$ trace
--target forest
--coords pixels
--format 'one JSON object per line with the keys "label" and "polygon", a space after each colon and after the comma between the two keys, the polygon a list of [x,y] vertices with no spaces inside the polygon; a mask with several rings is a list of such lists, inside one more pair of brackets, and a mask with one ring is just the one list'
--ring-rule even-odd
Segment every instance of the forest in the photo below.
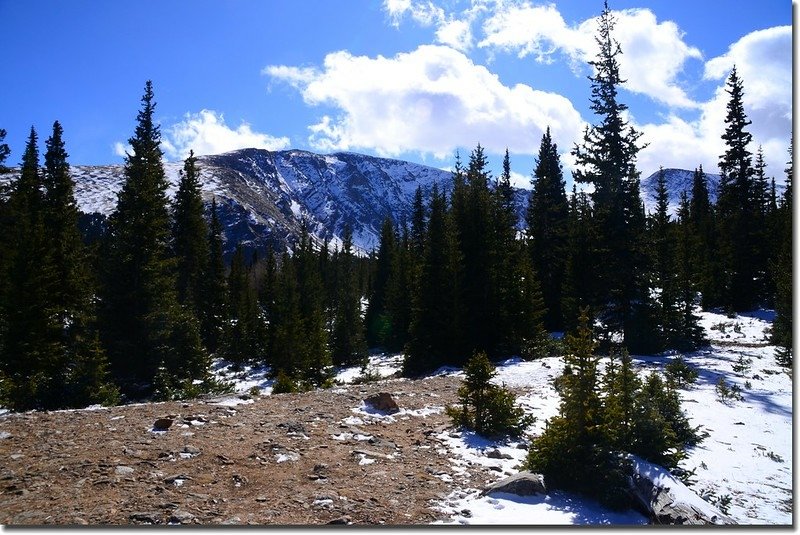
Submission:
{"label": "forest", "polygon": [[[175,201],[168,200],[153,83],[146,83],[124,167],[124,186],[102,237],[82,236],[63,128],[55,121],[40,162],[38,134],[32,127],[18,175],[0,195],[0,405],[19,411],[186,398],[226,389],[209,373],[212,359],[269,365],[276,379],[274,393],[331,387],[334,366],[366,365],[370,350],[403,353],[403,376],[417,377],[443,366],[478,366],[481,358],[562,356],[571,367],[562,384],[562,412],[528,457],[532,467],[569,478],[569,468],[558,460],[563,437],[577,432],[582,442],[607,445],[575,453],[590,464],[613,463],[609,451],[636,451],[674,467],[678,461],[665,453],[694,439],[668,386],[651,382],[632,384],[629,355],[695,350],[705,343],[696,311],[718,309],[733,313],[771,307],[776,313],[772,335],[781,366],[792,367],[792,141],[787,139],[786,185],[780,196],[768,175],[760,146],[754,153],[745,110],[745,83],[734,68],[727,81],[728,104],[719,167],[722,177],[716,202],[712,203],[702,164],[695,171],[691,191],[683,191],[677,215],[669,214],[665,174],[659,175],[655,212],[645,213],[636,163],[642,136],[625,120],[627,106],[620,101],[619,46],[613,38],[614,19],[606,7],[596,37],[601,52],[592,63],[590,103],[596,119],[570,151],[577,163],[572,190],[568,193],[559,151],[548,129],[541,138],[523,231],[517,228],[508,151],[499,177],[493,177],[480,143],[464,159],[456,152],[451,185],[409,198],[411,220],[384,220],[379,247],[366,257],[354,254],[350,229],[345,229],[341,248],[317,242],[305,228],[293,250],[265,250],[248,259],[239,247],[228,265],[223,261],[223,234],[215,203],[204,207],[200,189],[202,172],[192,154],[185,161]],[[617,375],[600,377],[593,358],[612,355],[618,364]],[[654,406],[640,407],[647,418],[637,419],[625,412],[644,390]],[[671,436],[642,428],[656,416]],[[0,129],[0,166],[11,155]],[[602,428],[592,422],[615,422]]]}

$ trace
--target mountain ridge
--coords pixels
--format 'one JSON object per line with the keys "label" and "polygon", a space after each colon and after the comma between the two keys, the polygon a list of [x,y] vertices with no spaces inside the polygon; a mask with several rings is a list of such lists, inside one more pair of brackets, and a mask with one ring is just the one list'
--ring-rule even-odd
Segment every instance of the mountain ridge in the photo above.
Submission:
{"label": "mountain ridge", "polygon": [[[389,215],[399,224],[410,219],[411,201],[418,185],[427,197],[433,185],[449,191],[451,172],[423,164],[350,152],[320,154],[300,149],[274,151],[246,148],[220,154],[197,157],[204,202],[209,210],[212,199],[216,199],[225,236],[225,253],[229,256],[239,241],[250,252],[268,247],[278,251],[297,242],[304,221],[313,239],[320,243],[328,241],[335,246],[341,246],[341,237],[346,224],[352,228],[354,248],[363,255],[378,247],[382,221]],[[83,213],[108,215],[114,210],[124,175],[124,165],[117,164],[95,166],[71,165],[78,208]],[[690,194],[693,171],[678,169],[665,169],[670,197],[670,213],[676,214],[680,194],[685,188]],[[176,192],[184,162],[165,162],[164,167],[168,185],[167,194],[172,200]],[[641,193],[646,211],[651,212],[655,205],[653,196],[658,171],[641,180]],[[519,228],[524,228],[524,217],[530,190],[514,188]],[[711,201],[715,202],[720,175],[707,173]],[[18,170],[11,170],[0,182],[9,181]]]}

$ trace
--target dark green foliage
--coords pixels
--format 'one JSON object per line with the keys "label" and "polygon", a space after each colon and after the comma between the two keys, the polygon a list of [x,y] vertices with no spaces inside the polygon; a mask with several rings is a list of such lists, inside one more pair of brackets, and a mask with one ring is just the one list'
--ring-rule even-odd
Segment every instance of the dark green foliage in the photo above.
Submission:
{"label": "dark green foliage", "polygon": [[542,138],[532,182],[533,187],[526,216],[531,259],[542,284],[543,304],[547,310],[544,320],[544,325],[547,330],[562,330],[564,325],[562,314],[562,287],[567,259],[567,247],[569,232],[569,209],[560,159],[556,145],[551,139],[549,126]]}
{"label": "dark green foliage", "polygon": [[189,157],[185,161],[173,207],[172,242],[173,253],[177,261],[177,297],[179,302],[199,319],[204,316],[203,289],[204,280],[209,264],[209,245],[207,237],[209,231],[205,222],[200,179],[193,151],[190,151]]}
{"label": "dark green foliage", "polygon": [[456,311],[457,293],[457,252],[452,229],[448,221],[446,199],[434,184],[430,205],[424,254],[422,261],[419,283],[415,292],[409,342],[403,368],[403,374],[407,376],[415,376],[435,369],[447,362],[452,362],[457,349],[455,336],[458,317]]}
{"label": "dark green foliage", "polygon": [[726,151],[720,158],[719,167],[722,175],[717,206],[720,242],[718,248],[723,268],[725,289],[723,306],[735,311],[750,310],[758,304],[759,293],[754,280],[758,280],[758,233],[753,223],[757,218],[757,209],[754,194],[752,155],[747,148],[753,137],[745,128],[751,124],[744,111],[743,84],[734,66],[728,79],[726,92],[730,95],[725,120],[726,127],[722,137],[726,145]]}
{"label": "dark green foliage", "polygon": [[398,252],[395,237],[395,231],[391,218],[387,217],[382,224],[379,246],[375,263],[376,264],[373,282],[373,291],[370,297],[365,320],[367,331],[366,336],[368,344],[372,347],[385,347],[393,334],[393,325],[392,318],[388,310],[388,302],[389,282],[392,271],[392,267],[395,262],[395,256]]}
{"label": "dark green foliage", "polygon": [[300,388],[296,381],[291,378],[287,373],[282,370],[280,370],[273,385],[272,394],[291,393],[295,393],[300,391]]}
{"label": "dark green foliage", "polygon": [[460,405],[447,407],[446,411],[453,421],[454,425],[473,429],[476,433],[487,437],[518,436],[535,420],[531,417],[524,414],[524,409],[515,406],[515,396],[506,389],[490,382],[496,375],[495,368],[484,353],[478,353],[469,360],[464,368],[465,378],[458,391]]}
{"label": "dark green foliage", "polygon": [[776,216],[777,220],[778,249],[776,253],[776,260],[772,262],[772,277],[776,284],[775,305],[776,315],[773,324],[771,340],[777,347],[776,356],[779,365],[791,368],[793,364],[793,267],[792,242],[793,194],[793,161],[792,144],[789,150],[790,158],[786,170],[786,188]]}
{"label": "dark green foliage", "polygon": [[[147,81],[134,135],[129,141],[133,152],[125,158],[125,181],[119,194],[117,208],[109,219],[109,228],[104,251],[103,288],[101,316],[102,338],[108,350],[113,372],[129,395],[147,394],[158,367],[163,365],[178,382],[193,378],[174,375],[187,370],[198,370],[206,359],[196,328],[189,328],[181,310],[176,293],[175,262],[170,253],[170,222],[166,192],[167,184],[164,173],[160,143],[160,130],[154,119],[155,105],[152,84]],[[178,354],[170,344],[179,339],[186,352]]]}
{"label": "dark green foliage", "polygon": [[677,388],[684,388],[695,382],[698,377],[699,373],[697,369],[687,363],[683,357],[679,356],[673,358],[665,367],[665,373],[669,382]]}
{"label": "dark green foliage", "polygon": [[0,129],[0,172],[4,172],[6,169],[4,163],[10,154],[11,152],[10,148],[7,143],[3,142],[7,134],[6,129]]}
{"label": "dark green foliage", "polygon": [[677,393],[669,383],[664,383],[657,374],[651,374],[644,383],[638,378],[627,350],[612,354],[601,382],[597,369],[599,358],[594,353],[597,345],[588,326],[588,313],[583,310],[576,335],[568,335],[564,374],[558,379],[558,390],[562,399],[558,415],[548,422],[544,433],[532,442],[525,468],[542,473],[552,487],[573,490],[593,496],[610,506],[623,507],[628,505],[625,452],[635,454],[645,459],[673,468],[684,458],[683,448],[699,443],[698,430],[691,427],[682,411]]}
{"label": "dark green foliage", "polygon": [[596,347],[589,325],[588,311],[584,309],[579,320],[577,334],[567,334],[568,351],[565,355],[565,372],[560,381],[560,391],[562,399],[558,415],[550,419],[543,434],[533,440],[524,468],[543,474],[549,486],[580,492],[597,498],[606,505],[622,508],[627,505],[625,490],[627,489],[625,460],[614,451],[603,423],[603,409],[600,398],[597,371],[598,357],[593,354]]}
{"label": "dark green foliage", "polygon": [[225,314],[227,288],[223,255],[222,231],[217,210],[216,198],[211,204],[211,217],[207,239],[208,249],[207,265],[203,269],[202,285],[200,286],[202,307],[198,318],[200,322],[202,335],[204,344],[211,353],[216,351],[223,332],[223,322]]}
{"label": "dark green foliage", "polygon": [[367,347],[364,335],[364,328],[361,316],[361,295],[357,284],[355,262],[352,250],[352,230],[346,225],[343,234],[343,247],[335,262],[338,283],[333,310],[333,326],[331,336],[331,355],[334,364],[340,366],[362,365],[366,363],[367,355]]}
{"label": "dark green foliage", "polygon": [[636,157],[641,148],[637,143],[641,133],[635,130],[625,119],[627,106],[618,101],[618,88],[625,82],[620,78],[618,58],[621,53],[619,45],[612,37],[615,21],[607,5],[600,16],[598,34],[595,38],[600,50],[596,60],[589,62],[596,72],[591,78],[591,108],[601,122],[586,129],[581,143],[576,145],[572,152],[578,167],[574,174],[576,182],[590,183],[594,186],[592,222],[596,235],[592,244],[591,259],[596,273],[591,282],[592,292],[591,300],[597,315],[611,332],[623,331],[626,342],[631,334],[634,311],[632,304],[645,294],[644,283],[641,279],[642,258],[638,246],[644,227],[644,215],[639,193],[639,173],[636,167]]}
{"label": "dark green foliage", "polygon": [[6,404],[14,409],[51,408],[58,406],[62,386],[65,358],[61,337],[62,326],[58,320],[58,310],[50,294],[54,290],[57,279],[49,248],[44,218],[44,203],[36,131],[32,128],[22,160],[20,178],[13,184],[7,206],[8,224],[7,231],[8,248],[4,252],[4,263],[2,305],[2,341],[0,345],[0,362],[5,377],[3,397]]}
{"label": "dark green foliage", "polygon": [[594,271],[584,268],[593,263],[592,250],[596,235],[592,222],[592,213],[591,204],[587,195],[583,192],[578,192],[574,184],[570,201],[569,220],[565,266],[565,272],[562,289],[562,313],[564,317],[565,327],[569,329],[576,327],[575,319],[579,317],[581,309],[587,306],[592,299],[594,280]]}
{"label": "dark green foliage", "polygon": [[256,288],[245,260],[242,245],[238,244],[232,259],[228,279],[227,318],[223,328],[223,334],[220,345],[219,355],[238,365],[250,362],[259,362],[264,360],[266,351],[265,344],[266,329],[261,319]]}

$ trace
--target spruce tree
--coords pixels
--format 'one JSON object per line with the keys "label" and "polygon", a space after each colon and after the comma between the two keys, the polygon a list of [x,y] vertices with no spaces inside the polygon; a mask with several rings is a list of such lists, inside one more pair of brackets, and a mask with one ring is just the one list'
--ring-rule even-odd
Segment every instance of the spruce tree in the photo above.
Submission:
{"label": "spruce tree", "polygon": [[419,266],[422,256],[415,256],[413,244],[408,229],[404,226],[399,240],[396,244],[395,253],[392,257],[386,299],[388,316],[391,328],[386,347],[392,351],[399,351],[403,349],[408,341],[412,312],[412,301],[419,274]]}
{"label": "spruce tree", "polygon": [[204,218],[204,212],[199,173],[193,151],[191,152],[185,161],[173,206],[172,246],[177,262],[177,296],[180,303],[200,320],[204,314],[203,291],[204,277],[209,261],[208,228]]}
{"label": "spruce tree", "polygon": [[8,144],[4,142],[7,133],[5,129],[0,129],[0,174],[6,171],[4,164],[11,152],[10,148]]}
{"label": "spruce tree", "polygon": [[213,198],[211,208],[211,218],[207,238],[208,256],[201,280],[202,284],[200,288],[202,292],[201,301],[202,305],[199,317],[203,342],[206,348],[213,353],[217,350],[223,330],[223,322],[225,315],[227,288],[223,255],[223,236],[217,208],[216,198]]}
{"label": "spruce tree", "polygon": [[567,258],[567,247],[569,216],[569,209],[560,159],[556,145],[552,140],[549,126],[542,138],[532,181],[533,189],[531,193],[526,218],[530,251],[533,267],[541,280],[544,305],[547,310],[544,321],[546,328],[551,331],[562,330],[564,325],[562,314],[562,288]]}
{"label": "spruce tree", "polygon": [[561,307],[566,329],[571,329],[577,326],[576,322],[581,310],[593,301],[594,276],[593,271],[585,268],[593,263],[593,246],[596,241],[595,229],[592,224],[592,213],[591,204],[585,192],[578,192],[574,183],[570,200],[568,232],[565,255],[565,271],[562,289],[562,300]]}
{"label": "spruce tree", "polygon": [[734,66],[728,79],[726,91],[730,96],[725,119],[726,128],[722,136],[726,146],[725,153],[720,156],[719,167],[722,175],[717,206],[721,241],[719,250],[723,264],[725,279],[725,307],[735,311],[746,311],[757,305],[759,291],[753,281],[758,277],[757,268],[758,262],[755,257],[757,249],[757,232],[753,224],[757,212],[754,194],[752,155],[748,149],[752,136],[746,129],[751,123],[744,110],[743,95],[743,83]]}
{"label": "spruce tree", "polygon": [[48,291],[52,309],[56,311],[56,317],[61,333],[58,352],[52,359],[59,362],[56,371],[63,382],[61,388],[59,406],[82,407],[95,403],[114,404],[119,398],[117,389],[109,380],[107,356],[99,342],[94,302],[95,293],[94,282],[88,270],[88,259],[78,226],[79,215],[63,137],[63,129],[57,120],[53,126],[52,135],[46,141],[45,163],[43,176],[44,196],[44,222],[46,230],[47,247],[54,271],[53,287]]}
{"label": "spruce tree", "polygon": [[639,195],[639,173],[636,167],[636,157],[642,147],[637,144],[641,133],[635,130],[625,119],[626,105],[618,101],[618,89],[625,81],[620,77],[618,57],[622,52],[618,42],[612,36],[615,20],[606,3],[599,20],[598,35],[594,38],[600,50],[596,59],[589,62],[595,71],[591,77],[591,109],[600,119],[600,123],[586,128],[581,143],[576,145],[572,152],[578,168],[574,173],[575,181],[593,184],[593,223],[597,233],[591,264],[596,267],[596,279],[593,283],[595,293],[594,300],[597,315],[602,319],[610,332],[623,331],[626,341],[631,334],[631,322],[635,319],[632,304],[638,301],[643,293],[641,257],[638,245],[643,229],[643,212]]}
{"label": "spruce tree", "polygon": [[12,186],[7,208],[11,223],[9,229],[6,271],[1,278],[6,282],[1,300],[4,321],[0,345],[0,362],[2,370],[4,404],[14,409],[53,408],[59,406],[63,385],[65,359],[62,340],[62,326],[58,320],[59,314],[51,297],[57,278],[44,221],[44,204],[42,176],[39,166],[38,136],[32,127],[22,159],[20,176]]}
{"label": "spruce tree", "polygon": [[793,142],[789,148],[790,159],[786,169],[786,187],[778,211],[779,223],[779,248],[776,261],[772,263],[773,278],[776,284],[775,305],[776,314],[773,324],[771,342],[777,346],[776,359],[780,365],[791,368],[793,364],[793,258],[792,252],[793,190]]}
{"label": "spruce tree", "polygon": [[106,241],[102,317],[102,338],[108,350],[113,373],[124,384],[126,392],[132,395],[147,394],[153,390],[153,380],[159,367],[164,368],[177,388],[205,374],[207,362],[194,317],[183,312],[177,301],[174,259],[170,255],[170,221],[166,194],[167,184],[164,173],[160,143],[160,129],[154,120],[155,104],[152,83],[147,81],[134,135],[129,141],[133,153],[125,155],[125,181],[119,194],[117,207],[110,217]]}
{"label": "spruce tree", "polygon": [[345,225],[343,232],[343,246],[336,265],[339,280],[333,314],[333,326],[331,336],[332,359],[334,364],[340,366],[366,365],[367,359],[367,348],[364,336],[364,328],[361,316],[361,296],[357,283],[354,256],[352,250],[352,231],[349,225]]}
{"label": "spruce tree", "polygon": [[447,206],[445,197],[434,183],[430,205],[427,233],[419,283],[414,296],[409,342],[403,366],[403,374],[407,376],[416,376],[435,369],[447,362],[452,362],[456,342],[453,338],[453,326],[458,313],[453,309],[456,301],[452,258],[456,247],[447,219]]}
{"label": "spruce tree", "polygon": [[697,237],[691,224],[690,217],[690,203],[684,190],[681,195],[678,213],[678,221],[674,248],[675,292],[677,315],[677,322],[670,346],[680,351],[693,351],[705,343],[704,329],[699,323],[699,318],[695,313],[695,309],[699,301],[698,297],[700,285],[695,266],[698,258],[696,251]]}
{"label": "spruce tree", "polygon": [[378,251],[375,263],[375,272],[373,280],[373,288],[366,314],[367,341],[370,347],[384,347],[392,335],[393,325],[388,310],[388,295],[390,278],[397,249],[394,226],[390,217],[386,217],[382,224]]}
{"label": "spruce tree", "polygon": [[260,319],[256,289],[251,282],[251,274],[246,262],[242,245],[239,242],[233,255],[227,285],[228,290],[227,303],[227,319],[223,332],[220,355],[238,366],[248,363],[253,363],[263,361],[265,355],[264,338],[264,327],[261,323]]}

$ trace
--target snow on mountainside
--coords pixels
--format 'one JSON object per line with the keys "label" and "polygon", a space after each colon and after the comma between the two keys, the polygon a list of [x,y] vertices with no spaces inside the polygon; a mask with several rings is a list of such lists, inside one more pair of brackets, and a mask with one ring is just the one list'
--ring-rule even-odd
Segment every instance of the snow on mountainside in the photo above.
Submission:
{"label": "snow on mountainside", "polygon": [[[294,243],[299,235],[302,221],[306,220],[311,233],[319,242],[329,237],[333,244],[341,244],[341,235],[346,223],[352,227],[354,245],[364,253],[378,246],[381,222],[389,214],[399,223],[409,214],[413,195],[418,185],[427,193],[435,182],[446,189],[452,175],[447,171],[413,163],[352,153],[321,155],[299,150],[272,152],[259,149],[243,149],[218,155],[198,157],[204,199],[208,205],[216,197],[226,237],[226,252],[230,253],[240,240],[247,249],[262,249],[269,244],[279,248]],[[109,215],[114,209],[123,179],[123,165],[92,166],[72,165],[78,207],[82,212]],[[168,196],[174,198],[183,162],[164,163],[169,186]],[[15,175],[14,171],[0,178],[0,183],[6,183]]]}
{"label": "snow on mountainside", "polygon": [[[687,197],[691,199],[694,170],[689,170],[669,168],[664,170],[667,185],[669,200],[669,213],[674,216],[677,212],[679,204],[681,192],[686,191]],[[655,172],[641,180],[640,189],[642,201],[644,202],[646,213],[652,213],[656,207],[655,195],[659,171]],[[712,203],[716,203],[721,175],[705,173],[709,191],[709,198]]]}
{"label": "snow on mountainside", "polygon": [[[351,225],[355,248],[365,254],[378,246],[381,223],[390,214],[397,224],[409,219],[412,199],[418,184],[427,196],[435,182],[446,191],[451,184],[451,173],[440,169],[404,161],[345,152],[322,155],[300,150],[290,150],[274,152],[258,149],[242,149],[218,155],[203,156],[197,159],[207,209],[214,197],[217,201],[226,239],[226,253],[230,255],[239,241],[247,250],[264,249],[268,244],[278,249],[294,244],[300,235],[302,221],[306,221],[311,234],[320,243],[326,238],[339,247],[344,226]],[[114,209],[123,179],[123,165],[88,166],[74,165],[72,169],[78,206],[83,213],[109,215]],[[691,194],[692,170],[665,169],[669,192],[670,212],[675,215],[682,190]],[[655,208],[654,196],[657,172],[641,180],[641,196],[648,213]],[[183,162],[167,162],[164,166],[169,185],[167,194],[173,199],[183,166]],[[515,189],[519,229],[524,228],[524,215],[528,204],[529,190]],[[719,175],[707,174],[711,201],[716,202]],[[19,172],[17,168],[10,174],[0,176],[0,184],[6,183]]]}

